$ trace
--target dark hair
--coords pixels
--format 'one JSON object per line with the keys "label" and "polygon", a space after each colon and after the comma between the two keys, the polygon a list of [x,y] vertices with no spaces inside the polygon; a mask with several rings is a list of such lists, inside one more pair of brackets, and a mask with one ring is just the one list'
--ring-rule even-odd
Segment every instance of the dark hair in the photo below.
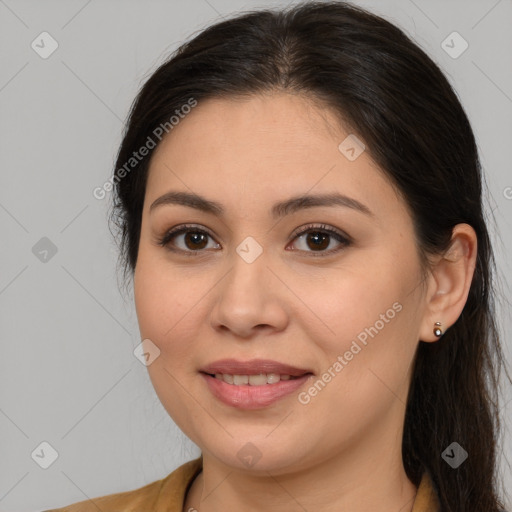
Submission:
{"label": "dark hair", "polygon": [[[477,263],[467,302],[457,322],[435,343],[419,342],[406,410],[402,449],[405,472],[416,486],[425,470],[430,473],[444,511],[498,512],[503,506],[498,494],[496,447],[500,432],[498,397],[500,369],[505,366],[494,314],[494,258],[483,213],[481,168],[473,131],[457,96],[438,66],[395,25],[362,9],[343,2],[308,2],[280,10],[262,10],[245,13],[208,27],[173,53],[148,79],[133,102],[115,168],[123,168],[137,150],[146,144],[158,126],[162,126],[191,99],[226,98],[276,91],[303,94],[329,107],[346,127],[366,144],[367,151],[402,195],[411,212],[423,269],[428,268],[428,255],[439,254],[448,249],[453,227],[460,222],[472,225],[478,237]],[[120,257],[126,277],[133,276],[137,258],[147,175],[153,149],[122,178],[116,174],[111,219],[120,234]],[[470,454],[467,460],[455,470],[442,459],[441,454],[455,440]]]}

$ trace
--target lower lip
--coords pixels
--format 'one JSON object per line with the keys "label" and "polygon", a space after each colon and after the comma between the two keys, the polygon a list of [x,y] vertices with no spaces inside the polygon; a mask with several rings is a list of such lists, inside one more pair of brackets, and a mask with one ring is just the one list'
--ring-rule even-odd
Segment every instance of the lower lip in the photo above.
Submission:
{"label": "lower lip", "polygon": [[227,405],[243,409],[258,409],[263,408],[296,391],[313,375],[309,374],[303,376],[296,379],[282,380],[276,383],[253,386],[251,385],[239,385],[229,384],[221,380],[204,373],[201,373],[207,384],[212,394],[219,400]]}

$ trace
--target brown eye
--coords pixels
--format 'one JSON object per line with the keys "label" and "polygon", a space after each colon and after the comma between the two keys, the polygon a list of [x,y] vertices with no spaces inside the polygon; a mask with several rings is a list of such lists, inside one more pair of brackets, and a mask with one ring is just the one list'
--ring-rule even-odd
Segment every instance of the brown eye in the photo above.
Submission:
{"label": "brown eye", "polygon": [[[310,248],[314,249],[312,250],[326,249],[329,245],[331,235],[320,232],[314,232],[306,234],[306,242]],[[313,245],[309,245],[310,242]]]}
{"label": "brown eye", "polygon": [[186,247],[192,250],[197,249],[203,249],[207,243],[207,239],[208,235],[203,233],[197,232],[189,231],[185,233],[184,239]]}
{"label": "brown eye", "polygon": [[[316,226],[314,225],[310,225],[301,231],[295,234],[294,238],[302,242],[302,248],[296,249],[304,252],[317,253],[319,254],[311,254],[314,256],[321,256],[325,254],[332,254],[351,244],[351,239],[336,230],[325,225]],[[335,243],[334,245],[336,247],[328,249],[333,241],[337,242],[338,248]]]}
{"label": "brown eye", "polygon": [[[195,252],[200,252],[206,248],[207,248],[208,240],[212,236],[207,232],[192,226],[180,226],[166,233],[162,239],[158,241],[158,244],[167,248],[173,251],[178,251],[191,254]],[[220,247],[218,243],[216,248]]]}

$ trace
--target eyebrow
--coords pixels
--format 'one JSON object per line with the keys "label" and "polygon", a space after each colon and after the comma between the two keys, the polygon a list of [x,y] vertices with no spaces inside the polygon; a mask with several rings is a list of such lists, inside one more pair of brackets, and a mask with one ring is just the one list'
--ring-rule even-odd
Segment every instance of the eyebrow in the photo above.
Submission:
{"label": "eyebrow", "polygon": [[[283,201],[275,203],[271,209],[271,214],[274,219],[280,218],[291,214],[303,209],[322,206],[332,207],[337,206],[347,207],[369,216],[374,215],[368,207],[355,199],[349,197],[338,193],[331,193],[329,194],[303,195],[295,196]],[[159,207],[166,205],[180,205],[192,208],[221,217],[224,215],[224,208],[220,203],[210,200],[198,194],[187,192],[170,191],[157,199],[150,205],[150,212]]]}

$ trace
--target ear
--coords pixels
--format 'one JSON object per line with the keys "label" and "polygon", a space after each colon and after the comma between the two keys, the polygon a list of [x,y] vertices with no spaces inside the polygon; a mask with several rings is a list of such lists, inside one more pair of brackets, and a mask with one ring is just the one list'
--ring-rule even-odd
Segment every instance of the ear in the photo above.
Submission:
{"label": "ear", "polygon": [[453,228],[452,233],[451,243],[447,251],[442,255],[436,258],[432,266],[425,298],[425,311],[419,334],[421,340],[427,342],[436,342],[439,338],[433,332],[436,322],[440,322],[443,333],[457,321],[466,303],[476,264],[477,248],[477,237],[473,228],[467,224],[458,224]]}

